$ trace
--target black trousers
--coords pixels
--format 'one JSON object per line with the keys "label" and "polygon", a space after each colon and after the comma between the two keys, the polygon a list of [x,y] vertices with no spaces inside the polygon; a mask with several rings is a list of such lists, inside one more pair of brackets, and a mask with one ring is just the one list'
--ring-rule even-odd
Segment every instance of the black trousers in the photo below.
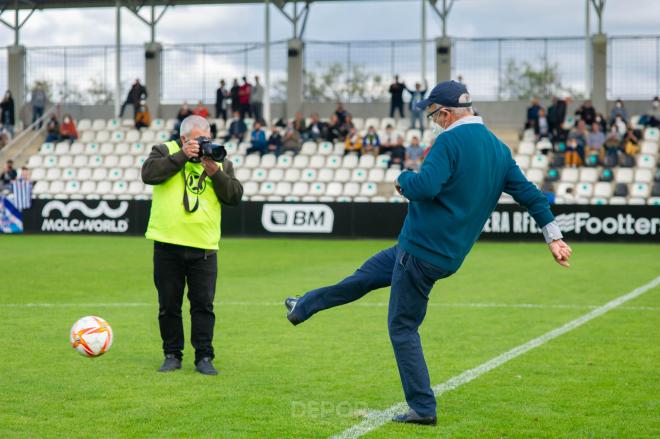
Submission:
{"label": "black trousers", "polygon": [[402,119],[404,116],[404,105],[403,101],[391,101],[389,117],[393,118],[397,108],[399,112]]}
{"label": "black trousers", "polygon": [[158,242],[154,242],[154,282],[158,291],[159,307],[159,326],[165,354],[173,354],[181,360],[184,346],[184,335],[181,311],[185,284],[188,284],[188,298],[190,302],[191,326],[191,342],[195,350],[195,363],[205,357],[215,358],[212,343],[215,320],[213,305],[217,275],[217,253],[218,252]]}

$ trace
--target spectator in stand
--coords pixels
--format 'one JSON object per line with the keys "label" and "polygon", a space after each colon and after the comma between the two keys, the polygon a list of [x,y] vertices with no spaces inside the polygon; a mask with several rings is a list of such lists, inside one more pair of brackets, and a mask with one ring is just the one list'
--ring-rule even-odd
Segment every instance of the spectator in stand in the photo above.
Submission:
{"label": "spectator in stand", "polygon": [[411,144],[406,148],[405,168],[414,171],[418,171],[420,167],[423,160],[424,149],[420,144],[420,140],[418,136],[413,136],[411,140]]}
{"label": "spectator in stand", "polygon": [[215,114],[216,119],[221,117],[226,123],[227,117],[227,105],[229,98],[229,96],[224,79],[221,79],[219,85],[218,89],[216,91]]}
{"label": "spectator in stand", "polygon": [[611,111],[610,118],[610,122],[613,123],[617,116],[620,116],[622,120],[626,123],[628,122],[628,116],[627,111],[622,100],[621,99],[617,99],[614,106]]}
{"label": "spectator in stand", "polygon": [[555,115],[555,119],[553,123],[555,127],[555,131],[553,133],[553,141],[563,141],[567,138],[568,131],[564,129],[563,125],[567,114],[567,107],[572,103],[572,99],[569,95],[563,99],[558,99],[556,104]]}
{"label": "spectator in stand", "polygon": [[272,128],[272,132],[268,140],[268,152],[279,156],[281,152],[283,141],[282,137],[280,133],[280,129],[277,125]]}
{"label": "spectator in stand", "polygon": [[[44,86],[41,82],[37,82],[31,92],[32,122],[33,123],[43,116],[45,108],[48,103],[48,98]],[[38,129],[42,127],[41,121],[38,125]]]}
{"label": "spectator in stand", "polygon": [[7,160],[3,173],[0,176],[0,182],[4,188],[8,186],[17,178],[17,172],[13,166],[13,160]]}
{"label": "spectator in stand", "polygon": [[348,113],[344,108],[342,103],[338,102],[336,105],[335,115],[337,116],[340,125],[344,124],[346,117]]}
{"label": "spectator in stand", "polygon": [[294,128],[302,135],[307,130],[305,118],[303,116],[301,112],[296,112],[294,117],[293,124]]}
{"label": "spectator in stand", "polygon": [[200,100],[196,106],[192,111],[192,115],[197,115],[207,119],[209,115],[209,110],[204,105],[202,101]]}
{"label": "spectator in stand", "polygon": [[396,141],[395,145],[389,150],[390,156],[390,160],[388,164],[388,168],[396,164],[400,168],[403,166],[406,159],[406,149],[404,145],[404,139],[402,135],[398,135]]}
{"label": "spectator in stand", "polygon": [[46,137],[45,142],[55,142],[59,141],[60,137],[59,126],[59,122],[56,115],[52,114],[46,126],[46,130],[47,134]]}
{"label": "spectator in stand", "polygon": [[620,149],[621,139],[619,135],[615,126],[612,126],[606,137],[604,145],[605,155],[615,158],[615,162],[618,157],[618,153]]}
{"label": "spectator in stand", "polygon": [[585,149],[587,142],[588,136],[588,132],[586,124],[584,120],[579,120],[575,129],[569,134],[569,138],[572,137],[577,140],[577,146],[576,150],[581,161],[581,165],[585,163]]}
{"label": "spectator in stand", "polygon": [[0,122],[5,129],[9,132],[12,137],[14,136],[15,116],[15,108],[14,101],[12,96],[11,91],[7,90],[0,104]]}
{"label": "spectator in stand", "polygon": [[587,155],[597,155],[602,162],[604,155],[604,151],[603,147],[605,143],[605,134],[601,130],[601,125],[597,122],[592,123],[592,129],[587,138]]}
{"label": "spectator in stand", "polygon": [[535,129],[538,125],[538,118],[539,110],[542,108],[537,98],[533,98],[531,101],[531,105],[527,108],[526,118],[525,129],[531,129],[529,128]]}
{"label": "spectator in stand", "polygon": [[252,115],[250,107],[251,85],[248,81],[246,77],[242,77],[243,83],[239,88],[238,94],[240,116],[242,120],[246,117],[251,117]]}
{"label": "spectator in stand", "polygon": [[569,137],[566,142],[565,163],[567,167],[574,168],[581,165],[580,157],[577,151],[578,146],[578,142],[576,137]]}
{"label": "spectator in stand", "polygon": [[352,116],[349,114],[347,114],[344,119],[344,121],[341,126],[340,130],[342,137],[344,137],[349,134],[349,133],[354,126],[353,122],[352,121]]}
{"label": "spectator in stand", "polygon": [[588,126],[592,125],[596,118],[596,113],[591,100],[585,100],[583,104],[575,113],[579,118],[581,120]]}
{"label": "spectator in stand", "polygon": [[656,96],[653,100],[650,108],[648,112],[640,117],[638,124],[647,127],[656,127],[660,126],[660,97]]}
{"label": "spectator in stand", "polygon": [[623,139],[624,151],[627,155],[633,156],[639,153],[640,149],[639,140],[634,133],[633,128],[628,128],[626,133]]}
{"label": "spectator in stand", "polygon": [[395,74],[394,81],[390,86],[389,91],[391,97],[389,117],[394,117],[395,112],[398,108],[401,118],[405,118],[404,111],[403,93],[406,88],[405,83],[399,81],[399,76]]}
{"label": "spectator in stand", "polygon": [[595,122],[599,124],[600,128],[600,129],[604,134],[607,130],[607,122],[606,120],[601,113],[597,113]]}
{"label": "spectator in stand", "polygon": [[31,208],[32,190],[32,183],[30,180],[30,172],[26,165],[21,168],[21,174],[12,182],[12,190],[16,208],[21,211]]}
{"label": "spectator in stand", "polygon": [[333,142],[343,138],[341,131],[342,124],[341,124],[337,115],[333,114],[330,119],[330,121],[327,127],[326,137],[324,138],[328,141]]}
{"label": "spectator in stand", "polygon": [[386,127],[385,132],[381,141],[381,145],[380,152],[381,154],[385,153],[389,153],[396,144],[397,137],[392,125],[388,124]]}
{"label": "spectator in stand", "polygon": [[237,79],[234,79],[230,90],[231,106],[232,114],[235,112],[239,111],[240,113],[240,102],[239,104],[240,87]]}
{"label": "spectator in stand", "polygon": [[537,140],[543,138],[550,138],[550,125],[544,108],[540,107],[538,112],[536,122],[534,126],[534,130],[537,138]]}
{"label": "spectator in stand", "polygon": [[411,125],[410,127],[414,129],[417,125],[417,121],[419,121],[419,128],[422,134],[424,130],[424,120],[425,118],[424,111],[417,108],[417,103],[421,101],[429,88],[425,80],[425,87],[422,91],[420,83],[415,83],[415,90],[406,90],[411,94],[411,98],[409,107],[411,114]]}
{"label": "spectator in stand", "polygon": [[302,138],[300,132],[296,130],[293,124],[293,121],[289,121],[288,125],[284,135],[282,139],[282,153],[291,152],[295,155],[299,154],[302,144]]}
{"label": "spectator in stand", "polygon": [[556,96],[552,96],[551,104],[548,108],[547,114],[548,126],[549,124],[550,139],[553,140],[553,133],[557,133],[557,102],[558,100]]}
{"label": "spectator in stand", "polygon": [[259,121],[255,121],[250,137],[251,147],[247,149],[246,154],[249,154],[257,152],[261,155],[265,154],[268,150],[268,146],[265,134],[263,130]]}
{"label": "spectator in stand", "polygon": [[245,123],[241,117],[239,112],[235,111],[233,114],[233,118],[228,130],[227,134],[224,139],[226,141],[233,139],[242,142],[247,131],[247,128]]}
{"label": "spectator in stand", "polygon": [[145,100],[141,101],[134,118],[135,122],[135,129],[139,130],[143,128],[147,128],[150,126],[152,119],[150,111]]}
{"label": "spectator in stand", "polygon": [[193,114],[192,109],[191,111],[188,105],[184,100],[184,102],[178,111],[177,116],[178,123],[180,124],[184,119]]}
{"label": "spectator in stand", "polygon": [[626,134],[628,129],[627,125],[623,119],[620,115],[617,115],[612,122],[612,126],[615,126],[620,137],[621,138],[623,138]]}
{"label": "spectator in stand", "polygon": [[120,112],[118,117],[123,117],[125,109],[128,105],[132,105],[134,112],[134,118],[138,111],[142,101],[146,99],[148,95],[147,90],[140,82],[139,79],[136,78],[129,91],[125,101],[124,102],[121,107]]}
{"label": "spectator in stand", "polygon": [[264,123],[263,118],[263,106],[264,88],[260,83],[259,76],[254,76],[255,83],[251,90],[250,99],[251,111],[254,118],[260,122]]}
{"label": "spectator in stand", "polygon": [[304,140],[310,140],[315,141],[321,138],[325,138],[325,134],[327,131],[327,126],[324,122],[320,121],[318,113],[312,113],[310,120],[310,124],[307,129],[303,134]]}
{"label": "spectator in stand", "polygon": [[62,123],[60,127],[60,135],[61,139],[65,140],[69,140],[69,142],[73,143],[73,141],[77,140],[79,136],[77,130],[75,122],[73,118],[70,114],[64,114]]}
{"label": "spectator in stand", "polygon": [[352,127],[347,135],[345,139],[345,148],[344,155],[351,153],[357,153],[358,157],[360,157],[362,153],[362,138],[355,127]]}
{"label": "spectator in stand", "polygon": [[376,156],[379,152],[381,144],[380,143],[380,139],[374,127],[370,125],[362,141],[362,151],[366,154],[370,153]]}

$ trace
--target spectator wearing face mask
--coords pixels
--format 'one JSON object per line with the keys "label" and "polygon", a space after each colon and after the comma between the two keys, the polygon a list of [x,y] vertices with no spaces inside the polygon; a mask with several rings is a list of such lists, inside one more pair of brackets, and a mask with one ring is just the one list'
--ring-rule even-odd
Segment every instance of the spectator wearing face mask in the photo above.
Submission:
{"label": "spectator wearing face mask", "polygon": [[611,110],[610,121],[614,122],[613,121],[617,118],[615,117],[620,116],[622,120],[623,120],[626,124],[628,120],[628,116],[627,111],[622,100],[617,98],[614,108]]}
{"label": "spectator wearing face mask", "polygon": [[59,141],[60,135],[59,122],[56,115],[52,114],[46,126],[46,130],[47,134],[45,142],[55,142]]}
{"label": "spectator wearing face mask", "polygon": [[388,124],[386,127],[385,132],[381,140],[381,144],[380,153],[388,153],[396,145],[397,135],[394,130],[392,125]]}
{"label": "spectator wearing face mask", "polygon": [[294,126],[292,120],[288,125],[285,133],[282,139],[282,152],[291,152],[295,155],[299,154],[302,144],[302,138],[299,131],[296,130]]}
{"label": "spectator wearing face mask", "polygon": [[405,162],[406,156],[406,149],[404,145],[404,139],[402,135],[398,135],[396,141],[394,145],[390,150],[390,160],[388,164],[388,168],[396,165],[401,168]]}
{"label": "spectator wearing face mask", "polygon": [[405,168],[411,170],[418,171],[420,167],[423,159],[424,150],[420,144],[420,139],[416,136],[412,136],[411,143],[406,149]]}
{"label": "spectator wearing face mask", "polygon": [[75,122],[70,114],[65,114],[62,123],[60,127],[60,135],[63,140],[68,140],[72,142],[78,139],[79,136],[77,131]]}
{"label": "spectator wearing face mask", "polygon": [[240,142],[244,139],[245,134],[247,131],[247,127],[245,123],[241,117],[239,112],[235,111],[233,114],[233,118],[228,130],[227,134],[224,139],[226,141],[234,139]]}
{"label": "spectator wearing face mask", "polygon": [[352,127],[347,135],[345,139],[345,148],[344,155],[351,153],[357,153],[358,156],[361,156],[362,152],[362,138],[357,131],[356,127]]}
{"label": "spectator wearing face mask", "polygon": [[367,154],[369,153],[374,155],[378,154],[381,146],[380,139],[374,127],[370,125],[362,141],[362,149],[363,153]]}

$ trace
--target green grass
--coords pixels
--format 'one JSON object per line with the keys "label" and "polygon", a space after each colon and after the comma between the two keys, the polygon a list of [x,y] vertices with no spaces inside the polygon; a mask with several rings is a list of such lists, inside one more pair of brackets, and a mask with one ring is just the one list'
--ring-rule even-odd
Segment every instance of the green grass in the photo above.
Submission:
{"label": "green grass", "polygon": [[[382,241],[265,240],[223,239],[216,302],[235,302],[217,306],[215,345],[220,376],[207,378],[193,371],[191,346],[186,344],[183,371],[165,375],[154,372],[161,362],[156,295],[152,282],[151,243],[139,238],[62,236],[0,237],[0,437],[85,437],[219,437],[308,438],[329,437],[361,421],[366,409],[384,409],[404,399],[386,329],[386,306],[363,306],[364,303],[387,303],[388,290],[374,291],[360,302],[321,313],[295,329],[284,319],[283,297],[337,281],[354,270],[368,256],[393,243]],[[442,396],[439,400],[439,425],[436,429],[386,424],[366,437],[400,438],[423,437],[546,437],[623,438],[660,436],[660,287]],[[431,295],[431,305],[421,332],[433,384],[440,383],[577,317],[649,281],[660,274],[660,245],[575,244],[571,270],[555,266],[544,244],[479,243],[457,275],[438,283]],[[68,346],[68,331],[75,320],[90,313],[100,315],[111,323],[116,339],[109,353],[97,359],[82,358]],[[469,303],[571,305],[575,307],[499,308],[460,306]],[[28,303],[57,305],[50,307],[7,306]],[[134,306],[110,306],[118,302],[139,304]]]}

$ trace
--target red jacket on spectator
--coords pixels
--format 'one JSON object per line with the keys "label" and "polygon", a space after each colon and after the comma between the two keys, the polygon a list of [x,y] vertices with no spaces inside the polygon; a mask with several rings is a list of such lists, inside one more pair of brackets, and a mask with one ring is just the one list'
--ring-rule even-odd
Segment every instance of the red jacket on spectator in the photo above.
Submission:
{"label": "red jacket on spectator", "polygon": [[198,106],[193,109],[193,115],[196,115],[200,116],[204,118],[208,118],[209,112],[209,111],[206,107],[202,106]]}
{"label": "red jacket on spectator", "polygon": [[78,139],[78,133],[73,119],[69,118],[67,123],[66,121],[66,117],[60,126],[60,136],[67,138],[73,138]]}
{"label": "red jacket on spectator", "polygon": [[248,105],[250,100],[251,88],[250,84],[245,83],[239,87],[239,103],[241,104]]}

